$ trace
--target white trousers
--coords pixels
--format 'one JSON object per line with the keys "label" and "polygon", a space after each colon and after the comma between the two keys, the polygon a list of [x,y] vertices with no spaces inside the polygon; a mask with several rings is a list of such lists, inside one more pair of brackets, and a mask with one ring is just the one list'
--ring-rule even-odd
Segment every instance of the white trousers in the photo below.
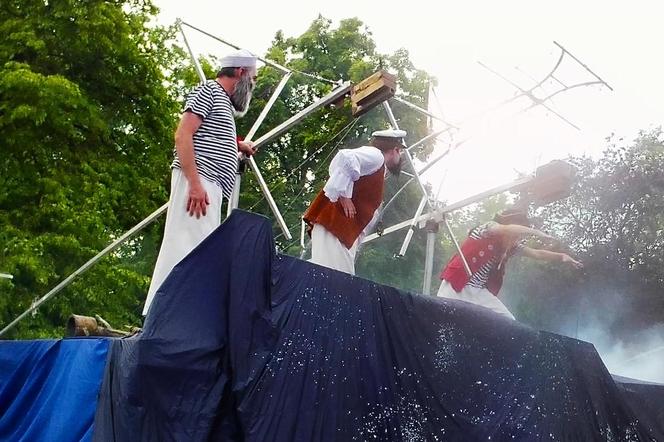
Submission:
{"label": "white trousers", "polygon": [[340,240],[324,227],[319,224],[315,224],[311,233],[312,247],[312,254],[310,262],[334,269],[354,275],[355,271],[354,265],[357,249],[358,241],[356,240],[350,250],[339,241]]}
{"label": "white trousers", "polygon": [[457,293],[447,280],[442,280],[437,296],[447,298],[460,300],[480,305],[509,318],[515,321],[515,318],[498,298],[486,289],[483,289],[466,285],[461,292]]}
{"label": "white trousers", "polygon": [[210,204],[207,207],[207,214],[198,218],[189,215],[186,209],[189,189],[188,181],[180,169],[172,169],[170,198],[163,239],[153,274],[146,301],[142,315],[146,315],[156,292],[174,267],[214,230],[221,224],[222,189],[211,181],[201,178],[202,185],[207,193]]}

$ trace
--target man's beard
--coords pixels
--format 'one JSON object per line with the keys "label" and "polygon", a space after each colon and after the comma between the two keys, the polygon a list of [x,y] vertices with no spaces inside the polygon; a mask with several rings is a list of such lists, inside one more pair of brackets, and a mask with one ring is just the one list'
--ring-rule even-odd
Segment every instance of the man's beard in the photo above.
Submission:
{"label": "man's beard", "polygon": [[387,168],[389,172],[395,176],[399,177],[402,167],[403,161],[403,157],[399,157],[399,161],[398,164],[394,165],[387,165]]}
{"label": "man's beard", "polygon": [[254,87],[252,79],[250,75],[246,74],[241,76],[240,80],[237,83],[233,92],[230,97],[233,106],[235,110],[234,114],[237,118],[241,118],[247,113],[250,101],[251,101],[253,88]]}

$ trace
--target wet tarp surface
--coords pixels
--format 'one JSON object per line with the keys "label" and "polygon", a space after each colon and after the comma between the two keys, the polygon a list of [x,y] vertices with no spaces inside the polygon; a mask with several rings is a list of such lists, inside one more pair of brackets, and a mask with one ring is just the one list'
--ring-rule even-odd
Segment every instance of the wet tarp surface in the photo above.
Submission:
{"label": "wet tarp surface", "polygon": [[407,293],[288,257],[275,255],[270,223],[262,217],[238,211],[175,268],[153,302],[142,335],[113,342],[95,419],[95,440],[102,441],[400,441],[529,441],[550,440],[563,441],[664,440],[664,430],[655,410],[643,411],[644,403],[634,399],[645,393],[662,402],[660,386],[639,385],[644,391],[627,390],[607,372],[592,344],[534,330],[468,303]]}
{"label": "wet tarp surface", "polygon": [[0,341],[0,440],[35,442],[87,441],[92,439],[92,430],[99,391],[104,371],[110,341],[106,339],[72,339],[66,340],[14,341]]}

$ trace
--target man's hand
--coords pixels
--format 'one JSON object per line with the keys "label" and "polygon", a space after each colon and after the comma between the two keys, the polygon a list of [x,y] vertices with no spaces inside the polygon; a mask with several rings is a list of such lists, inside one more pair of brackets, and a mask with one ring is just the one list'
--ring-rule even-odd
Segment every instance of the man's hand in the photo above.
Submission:
{"label": "man's hand", "polygon": [[194,184],[189,186],[189,193],[186,210],[192,216],[196,215],[196,218],[200,218],[201,215],[206,216],[207,207],[210,203],[207,193],[203,187],[200,182]]}
{"label": "man's hand", "polygon": [[356,214],[356,210],[351,198],[339,197],[338,201],[341,205],[344,211],[344,214],[349,218],[353,218]]}
{"label": "man's hand", "polygon": [[574,268],[579,269],[583,268],[584,267],[583,263],[574,259],[568,255],[567,254],[563,254],[561,261],[564,263],[570,263]]}
{"label": "man's hand", "polygon": [[238,141],[238,150],[242,153],[249,157],[255,154],[256,153],[256,149],[253,142],[247,141]]}

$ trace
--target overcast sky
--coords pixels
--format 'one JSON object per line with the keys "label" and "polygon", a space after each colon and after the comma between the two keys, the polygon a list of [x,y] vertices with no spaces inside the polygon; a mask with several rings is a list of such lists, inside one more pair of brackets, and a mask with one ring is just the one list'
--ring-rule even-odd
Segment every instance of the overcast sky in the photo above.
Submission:
{"label": "overcast sky", "polygon": [[[583,153],[598,155],[606,145],[604,138],[613,132],[628,139],[634,138],[639,130],[662,125],[664,118],[664,2],[559,1],[555,2],[512,1],[496,2],[431,2],[416,0],[405,2],[312,1],[298,2],[287,0],[244,3],[240,2],[155,0],[162,11],[158,19],[164,24],[172,23],[178,17],[205,30],[262,55],[269,46],[276,31],[283,30],[286,36],[299,36],[319,14],[335,21],[354,16],[360,18],[369,28],[380,52],[388,53],[406,47],[415,65],[438,78],[437,95],[446,119],[462,127],[456,139],[469,139],[438,167],[432,168],[424,178],[436,185],[445,177],[440,198],[454,201],[517,178],[515,170],[528,172],[553,159]],[[488,114],[483,111],[514,95],[515,89],[480,66],[479,60],[526,88],[548,73],[558,59],[560,51],[553,43],[555,39],[606,81],[615,91],[596,86],[572,90],[557,96],[552,104],[556,110],[582,129],[577,131],[540,107],[518,115],[530,102],[525,98]],[[560,71],[560,77],[569,84],[593,80],[592,75],[567,58]],[[190,40],[196,52],[223,55],[229,48],[190,31]],[[548,84],[547,91],[554,92],[555,88]]]}

